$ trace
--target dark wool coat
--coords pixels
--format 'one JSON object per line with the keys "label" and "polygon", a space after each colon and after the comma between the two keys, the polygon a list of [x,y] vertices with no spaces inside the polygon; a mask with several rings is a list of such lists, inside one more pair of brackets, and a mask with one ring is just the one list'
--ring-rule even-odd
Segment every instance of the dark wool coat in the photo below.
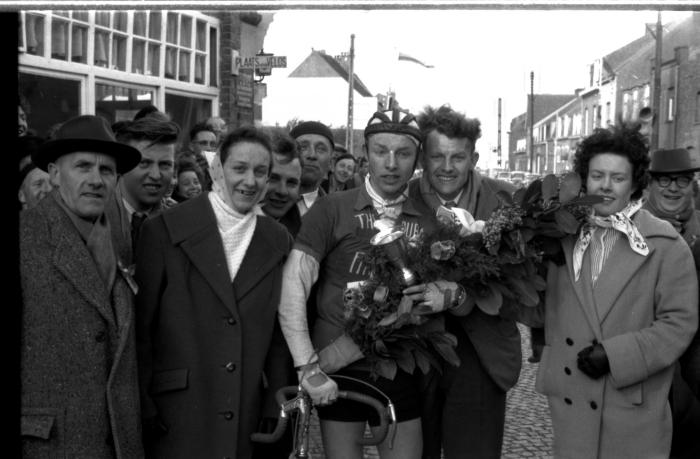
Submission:
{"label": "dark wool coat", "polygon": [[255,231],[236,278],[231,282],[216,218],[206,192],[145,221],[136,251],[137,281],[140,288],[137,298],[137,335],[142,403],[144,420],[157,415],[168,430],[166,434],[145,440],[146,456],[160,458],[248,458],[251,454],[250,436],[259,418],[263,365],[271,341],[279,299],[283,265],[292,243],[286,229],[267,216],[258,216]]}
{"label": "dark wool coat", "polygon": [[23,457],[110,458],[142,458],[138,385],[134,331],[132,294],[119,272],[110,296],[98,272],[97,267],[69,216],[52,197],[46,197],[34,208],[20,214],[20,269],[23,301],[21,336],[21,426]]}
{"label": "dark wool coat", "polygon": [[[521,350],[520,335],[514,320],[498,316],[491,316],[484,313],[477,307],[472,312],[465,316],[445,316],[450,319],[457,321],[466,333],[473,345],[485,370],[491,378],[503,391],[507,391],[517,383],[521,367]],[[516,189],[511,184],[482,176],[474,218],[478,220],[486,220],[499,204],[496,194],[501,190],[511,193]],[[429,222],[423,225],[425,232],[433,231],[437,223],[435,217],[435,210],[430,208],[421,195],[420,180],[416,179],[409,182],[409,197],[417,203],[416,208],[429,218]]]}

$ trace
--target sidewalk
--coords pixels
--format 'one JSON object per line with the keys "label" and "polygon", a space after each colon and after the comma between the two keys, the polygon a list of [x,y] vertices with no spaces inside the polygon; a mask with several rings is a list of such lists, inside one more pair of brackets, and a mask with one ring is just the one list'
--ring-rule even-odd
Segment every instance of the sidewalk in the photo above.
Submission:
{"label": "sidewalk", "polygon": [[[534,384],[537,368],[537,364],[528,363],[527,359],[530,355],[529,340],[530,333],[528,328],[519,324],[523,354],[523,364],[518,384],[508,392],[507,398],[506,419],[502,458],[507,459],[534,458],[551,458],[552,430],[545,396],[534,392]],[[310,451],[313,459],[325,459],[317,416],[312,417],[310,441]],[[365,451],[364,459],[378,459],[378,455],[375,447],[367,447]]]}

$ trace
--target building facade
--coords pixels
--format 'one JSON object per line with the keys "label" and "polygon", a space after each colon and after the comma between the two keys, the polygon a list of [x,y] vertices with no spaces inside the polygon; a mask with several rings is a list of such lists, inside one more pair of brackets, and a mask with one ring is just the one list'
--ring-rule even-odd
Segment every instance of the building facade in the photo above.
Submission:
{"label": "building facade", "polygon": [[264,23],[262,15],[255,13],[203,12],[186,10],[120,11],[20,11],[18,76],[20,96],[26,103],[30,128],[40,135],[48,135],[57,124],[79,114],[97,114],[111,123],[132,118],[137,111],[151,104],[166,113],[183,128],[183,135],[195,123],[214,115],[222,116],[232,127],[255,122],[252,72],[241,75],[232,75],[232,49],[251,48],[261,49],[263,36],[249,32]]}

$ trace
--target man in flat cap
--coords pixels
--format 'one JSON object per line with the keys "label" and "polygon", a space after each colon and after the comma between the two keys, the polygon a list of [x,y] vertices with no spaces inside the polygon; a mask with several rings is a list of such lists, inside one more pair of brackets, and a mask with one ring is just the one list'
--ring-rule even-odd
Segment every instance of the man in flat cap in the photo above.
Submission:
{"label": "man in flat cap", "polygon": [[114,190],[118,175],[127,172],[139,163],[142,155],[133,147],[117,143],[107,122],[98,116],[84,115],[69,120],[60,127],[52,140],[42,145],[31,156],[35,165],[49,174],[54,190],[34,207],[20,213],[20,269],[22,296],[21,359],[21,415],[22,457],[143,458],[133,316],[133,292],[135,285],[129,275],[118,268],[109,225],[104,214],[105,205]]}
{"label": "man in flat cap", "polygon": [[326,194],[321,187],[322,180],[327,179],[331,164],[331,157],[334,150],[334,140],[332,132],[329,127],[319,121],[306,121],[299,124],[290,131],[290,135],[297,142],[302,169],[301,186],[301,198],[297,204],[300,216],[305,215],[318,198]]}
{"label": "man in flat cap", "polygon": [[[700,211],[695,209],[693,185],[694,173],[700,169],[700,155],[693,149],[678,148],[652,151],[649,170],[651,179],[644,207],[656,216],[671,223],[689,245],[695,259],[696,269],[700,264]],[[669,398],[672,411],[673,427],[671,458],[683,458],[700,457],[700,385],[700,334],[696,332],[695,338],[676,366]]]}

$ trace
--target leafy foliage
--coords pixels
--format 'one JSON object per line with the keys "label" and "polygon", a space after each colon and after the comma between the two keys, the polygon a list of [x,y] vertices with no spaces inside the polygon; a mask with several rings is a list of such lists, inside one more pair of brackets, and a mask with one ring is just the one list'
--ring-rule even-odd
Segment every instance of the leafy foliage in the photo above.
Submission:
{"label": "leafy foliage", "polygon": [[[519,307],[536,307],[546,286],[543,274],[545,261],[563,262],[560,238],[577,232],[591,205],[601,201],[598,197],[580,196],[581,180],[577,174],[571,173],[562,176],[548,175],[531,183],[526,189],[519,189],[512,196],[504,192],[497,193],[501,204],[486,221],[482,231],[460,236],[461,225],[454,223],[441,223],[431,234],[423,234],[417,241],[409,241],[405,255],[407,264],[421,284],[440,279],[461,283],[467,293],[467,301],[487,314],[515,317]],[[461,362],[453,349],[457,344],[457,338],[446,331],[444,314],[420,315],[401,294],[404,288],[401,273],[380,247],[372,247],[362,261],[371,268],[370,278],[360,287],[346,293],[346,332],[357,343],[370,364],[373,376],[383,376],[393,380],[398,367],[412,374],[417,368],[426,374],[432,366],[442,372],[444,362],[456,366]]]}

